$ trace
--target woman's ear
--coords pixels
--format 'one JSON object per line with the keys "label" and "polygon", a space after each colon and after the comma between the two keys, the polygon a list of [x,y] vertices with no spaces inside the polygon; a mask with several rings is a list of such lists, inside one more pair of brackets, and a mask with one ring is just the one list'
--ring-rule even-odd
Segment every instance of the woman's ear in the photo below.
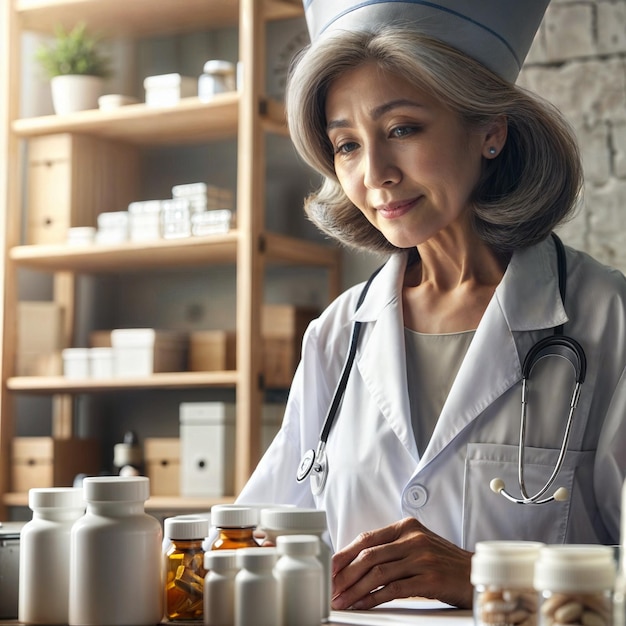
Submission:
{"label": "woman's ear", "polygon": [[499,115],[491,122],[485,135],[483,143],[483,155],[485,158],[492,159],[499,155],[506,142],[507,134],[507,120],[505,115]]}

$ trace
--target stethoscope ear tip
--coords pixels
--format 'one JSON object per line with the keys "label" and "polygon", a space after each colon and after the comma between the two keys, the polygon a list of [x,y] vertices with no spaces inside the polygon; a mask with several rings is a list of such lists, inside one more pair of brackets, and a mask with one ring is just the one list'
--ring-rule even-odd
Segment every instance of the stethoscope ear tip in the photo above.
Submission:
{"label": "stethoscope ear tip", "polygon": [[553,497],[555,501],[564,501],[568,500],[569,496],[569,493],[567,489],[563,487],[560,487],[554,492]]}
{"label": "stethoscope ear tip", "polygon": [[490,488],[493,492],[497,494],[501,493],[504,488],[505,488],[505,484],[503,480],[500,478],[495,478],[491,480],[490,484]]}

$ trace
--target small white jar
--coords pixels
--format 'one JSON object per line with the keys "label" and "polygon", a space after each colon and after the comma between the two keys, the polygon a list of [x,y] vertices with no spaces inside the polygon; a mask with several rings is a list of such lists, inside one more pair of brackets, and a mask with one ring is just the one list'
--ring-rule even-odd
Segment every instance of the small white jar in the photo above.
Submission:
{"label": "small white jar", "polygon": [[278,581],[273,571],[278,557],[276,548],[268,547],[259,547],[255,548],[243,548],[236,551],[236,561],[239,571],[235,578],[235,626],[282,626],[282,613],[281,609],[282,601]]}
{"label": "small white jar", "polygon": [[471,582],[474,587],[474,626],[502,623],[536,625],[539,601],[538,592],[533,588],[534,572],[534,565],[543,544],[536,542],[512,541],[483,541],[476,544],[471,563]]}
{"label": "small white jar", "polygon": [[535,567],[534,586],[541,593],[540,616],[539,626],[550,626],[560,624],[583,624],[591,626],[608,626],[612,625],[613,598],[616,570],[612,548],[608,546],[579,544],[553,545],[541,548]]}
{"label": "small white jar", "polygon": [[82,489],[58,487],[29,489],[29,507],[33,512],[32,519],[23,526],[20,539],[19,566],[18,617],[20,622],[31,624],[43,624],[52,625],[68,623],[69,568],[70,534],[74,522],[84,514],[85,506]]}
{"label": "small white jar", "polygon": [[205,102],[211,100],[215,95],[236,90],[236,67],[233,63],[223,60],[209,60],[204,64],[203,72],[198,81],[198,95],[200,100]]}
{"label": "small white jar", "polygon": [[87,507],[85,515],[74,523],[71,533],[70,556],[69,626],[149,626],[160,623],[163,614],[162,563],[161,557],[162,535],[160,523],[144,511],[144,504],[149,496],[149,479],[145,477],[86,477],[82,484]]}
{"label": "small white jar", "polygon": [[329,546],[324,540],[324,536],[327,531],[327,519],[325,510],[279,506],[261,509],[259,526],[265,533],[266,539],[275,545],[278,537],[286,535],[313,535],[319,537],[319,553],[317,557],[322,565],[323,577],[322,604],[322,619],[326,620],[330,617],[331,603],[331,568],[332,554]]}
{"label": "small white jar", "polygon": [[283,626],[319,626],[322,620],[322,610],[323,572],[321,564],[317,558],[320,546],[320,539],[313,535],[283,535],[278,537],[276,546],[280,558],[275,566],[274,571],[279,582],[280,595],[282,599]]}
{"label": "small white jar", "polygon": [[220,550],[206,552],[204,558],[204,566],[208,573],[205,577],[204,588],[204,626],[233,626],[235,617],[235,578],[238,571],[236,560],[237,550]]}

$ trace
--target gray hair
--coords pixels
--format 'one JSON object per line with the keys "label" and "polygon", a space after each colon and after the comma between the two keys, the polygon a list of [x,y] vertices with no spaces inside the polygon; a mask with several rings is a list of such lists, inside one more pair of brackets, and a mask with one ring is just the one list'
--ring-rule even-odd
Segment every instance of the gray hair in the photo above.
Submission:
{"label": "gray hair", "polygon": [[447,45],[398,25],[373,32],[343,32],[320,40],[302,52],[291,69],[287,87],[287,117],[292,140],[303,159],[324,177],[321,187],[305,200],[305,210],[310,219],[324,232],[348,246],[379,252],[397,251],[347,198],[338,182],[334,169],[333,152],[326,130],[325,103],[329,86],[346,71],[372,60],[383,69],[404,77],[418,88],[427,92],[460,117],[467,130],[485,129],[498,116],[506,116],[508,134],[506,144],[496,159],[484,159],[482,174],[472,197],[473,222],[476,233],[497,252],[506,254],[542,241],[557,225],[572,217],[582,186],[582,167],[575,135],[558,110],[546,101],[499,77],[477,62]]}

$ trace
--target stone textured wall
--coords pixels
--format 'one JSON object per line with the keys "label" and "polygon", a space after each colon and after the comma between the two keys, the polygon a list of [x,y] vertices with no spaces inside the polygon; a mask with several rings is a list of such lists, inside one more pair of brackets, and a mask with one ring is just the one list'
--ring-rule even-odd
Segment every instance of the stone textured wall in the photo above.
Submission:
{"label": "stone textured wall", "polygon": [[579,139],[586,177],[584,193],[576,218],[559,230],[566,242],[588,252],[601,261],[626,272],[626,0],[552,0],[526,61],[518,82],[549,100],[558,107],[573,126]]}

